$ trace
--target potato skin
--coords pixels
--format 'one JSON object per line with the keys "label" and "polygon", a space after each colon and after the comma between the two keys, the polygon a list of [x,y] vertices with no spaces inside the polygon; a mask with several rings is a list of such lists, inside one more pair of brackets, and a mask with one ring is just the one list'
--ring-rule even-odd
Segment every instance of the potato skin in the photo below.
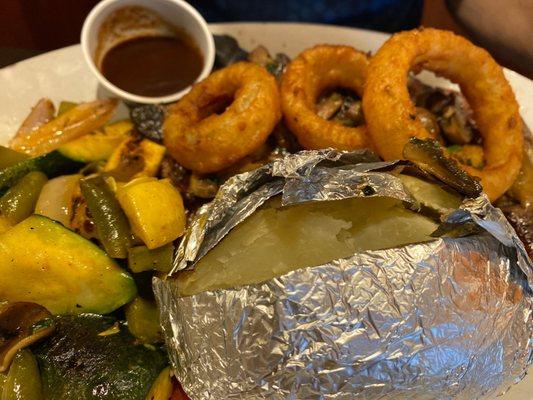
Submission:
{"label": "potato skin", "polygon": [[296,135],[301,145],[307,149],[318,149],[331,147],[344,150],[367,148],[372,147],[365,126],[348,127],[332,121],[328,121],[318,116],[315,111],[315,104],[319,96],[325,89],[341,87],[353,90],[359,95],[363,95],[363,86],[366,76],[369,59],[367,55],[348,46],[318,45],[303,52],[289,64],[282,78],[281,89],[281,97],[282,109],[285,121],[290,130]]}
{"label": "potato skin", "polygon": [[415,117],[415,106],[410,100],[407,88],[408,70],[427,69],[458,84],[473,110],[475,120],[482,137],[486,163],[485,167],[480,170],[462,164],[463,169],[469,173],[480,178],[484,190],[492,201],[501,196],[515,181],[522,163],[522,149],[523,145],[522,124],[519,114],[519,108],[512,90],[503,73],[502,69],[487,51],[474,45],[466,39],[447,31],[426,28],[398,33],[388,40],[371,59],[363,97],[363,108],[369,132],[378,154],[386,160],[402,158],[403,147],[411,137],[428,138],[430,134]]}
{"label": "potato skin", "polygon": [[[201,82],[193,86],[192,90],[169,109],[169,113],[163,125],[164,143],[173,158],[187,168],[199,173],[217,172],[228,167],[259,148],[265,141],[281,118],[278,87],[275,78],[259,65],[247,62],[240,62],[215,72]],[[231,101],[231,104],[224,110],[219,109]],[[223,111],[219,115],[216,111]]]}

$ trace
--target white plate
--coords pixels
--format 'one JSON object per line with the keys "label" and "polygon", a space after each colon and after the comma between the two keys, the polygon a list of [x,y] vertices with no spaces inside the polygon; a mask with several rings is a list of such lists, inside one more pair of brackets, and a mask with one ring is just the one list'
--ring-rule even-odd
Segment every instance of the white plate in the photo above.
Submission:
{"label": "white plate", "polygon": [[[38,56],[0,70],[0,144],[5,143],[14,133],[32,106],[40,97],[47,97],[56,102],[63,100],[78,101],[89,100],[106,95],[85,64],[80,46],[75,45]],[[376,51],[387,38],[387,34],[349,28],[310,24],[258,23],[211,24],[212,33],[225,33],[236,37],[243,48],[250,49],[259,44],[266,46],[272,53],[283,52],[292,57],[302,50],[318,43],[346,44],[365,51]],[[533,129],[533,81],[526,78],[512,71],[506,70],[506,75],[512,85],[521,108],[522,116],[529,127]],[[533,400],[533,378],[531,373],[520,383],[514,387],[500,399],[507,400]],[[423,78],[426,82],[443,86],[451,86],[448,82],[436,78],[430,74],[424,74]]]}

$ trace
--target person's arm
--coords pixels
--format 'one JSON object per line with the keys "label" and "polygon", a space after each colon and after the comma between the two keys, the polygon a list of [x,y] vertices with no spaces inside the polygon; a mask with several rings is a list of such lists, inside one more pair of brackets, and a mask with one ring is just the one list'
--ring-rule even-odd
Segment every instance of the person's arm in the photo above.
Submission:
{"label": "person's arm", "polygon": [[445,0],[450,12],[457,22],[471,37],[474,41],[491,52],[502,63],[533,79],[533,0]]}

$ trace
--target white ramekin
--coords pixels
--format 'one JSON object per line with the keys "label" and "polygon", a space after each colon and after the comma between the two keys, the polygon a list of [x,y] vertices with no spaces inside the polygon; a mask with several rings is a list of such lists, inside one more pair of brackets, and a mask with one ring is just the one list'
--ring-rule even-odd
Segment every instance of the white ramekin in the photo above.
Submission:
{"label": "white ramekin", "polygon": [[[110,14],[120,8],[128,6],[141,6],[153,10],[169,23],[183,29],[195,42],[202,53],[204,61],[203,69],[196,81],[200,81],[208,76],[214,64],[215,48],[213,37],[206,22],[196,9],[183,0],[103,0],[94,7],[84,22],[81,34],[81,45],[85,60],[101,85],[114,95],[120,98],[131,102],[147,104],[162,103],[167,103],[176,101],[190,90],[190,86],[176,93],[160,97],[152,97],[142,96],[127,92],[116,86],[106,79],[97,67],[94,60],[94,55],[97,45],[98,33],[101,25]],[[181,67],[177,64],[176,68]]]}

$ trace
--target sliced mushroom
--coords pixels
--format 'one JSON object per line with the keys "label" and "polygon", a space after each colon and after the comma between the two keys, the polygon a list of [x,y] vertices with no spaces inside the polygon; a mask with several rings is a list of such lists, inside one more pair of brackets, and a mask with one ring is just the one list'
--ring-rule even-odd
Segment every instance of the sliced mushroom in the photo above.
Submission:
{"label": "sliced mushroom", "polygon": [[434,139],[424,140],[413,138],[404,146],[403,153],[404,158],[412,162],[425,171],[430,173],[440,180],[464,195],[471,198],[479,196],[482,191],[482,187],[478,180],[472,177],[460,168],[456,161],[445,156],[439,143]]}
{"label": "sliced mushroom", "polygon": [[464,97],[459,93],[453,91],[432,87],[425,84],[416,79],[410,78],[409,83],[409,90],[411,98],[417,107],[422,107],[429,111],[437,121],[439,130],[449,144],[455,144],[462,145],[471,143],[478,139],[475,124],[472,118],[472,111]]}
{"label": "sliced mushroom", "polygon": [[439,119],[439,123],[443,134],[450,143],[462,145],[471,143],[474,139],[475,135],[470,116],[471,112],[469,110],[465,100],[461,97],[457,95],[453,103],[445,106]]}
{"label": "sliced mushroom", "polygon": [[287,66],[291,60],[286,54],[282,53],[277,53],[272,61],[266,66],[267,70],[279,80],[283,74]]}
{"label": "sliced mushroom", "polygon": [[334,116],[333,120],[342,124],[348,126],[352,127],[361,125],[365,123],[362,107],[362,101],[351,96],[343,96],[343,103],[341,108],[338,113]]}
{"label": "sliced mushroom", "polygon": [[54,329],[53,323],[50,312],[45,308],[37,304],[28,302],[14,302],[5,304],[0,307],[0,372],[4,372],[8,370],[13,359],[18,350],[24,348],[49,335]]}
{"label": "sliced mushroom", "polygon": [[343,98],[339,93],[333,92],[328,96],[321,98],[316,106],[316,112],[318,116],[326,120],[328,120],[334,116],[341,108],[343,104]]}

